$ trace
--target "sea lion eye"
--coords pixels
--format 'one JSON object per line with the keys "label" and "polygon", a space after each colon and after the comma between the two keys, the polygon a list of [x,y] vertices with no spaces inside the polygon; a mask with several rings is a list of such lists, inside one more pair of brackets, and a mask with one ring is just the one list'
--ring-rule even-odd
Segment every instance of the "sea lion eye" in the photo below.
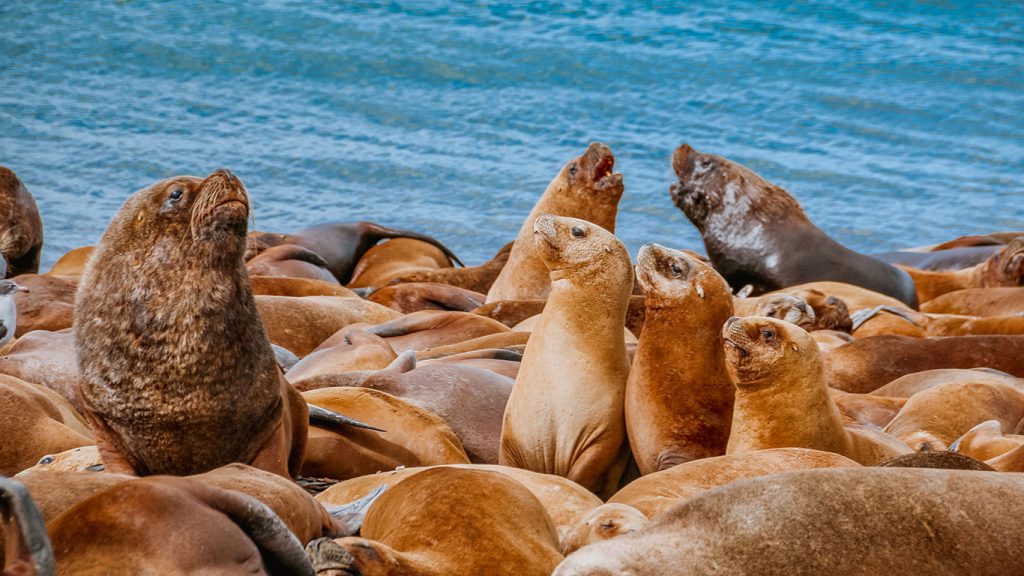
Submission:
{"label": "sea lion eye", "polygon": [[575,176],[577,174],[578,170],[578,165],[574,162],[570,167],[569,171],[569,175],[571,176]]}
{"label": "sea lion eye", "polygon": [[670,269],[673,274],[673,275],[677,276],[681,275],[682,271],[681,267],[677,264],[673,262],[670,266]]}
{"label": "sea lion eye", "polygon": [[38,464],[42,465],[46,465],[51,464],[54,462],[54,457],[51,455],[47,455],[43,457],[42,457],[39,462]]}
{"label": "sea lion eye", "polygon": [[574,225],[571,230],[572,235],[577,238],[581,238],[585,236],[585,232],[582,228],[575,226]]}
{"label": "sea lion eye", "polygon": [[168,197],[171,202],[176,202],[182,198],[183,194],[183,190],[180,188],[175,188]]}
{"label": "sea lion eye", "polygon": [[770,340],[774,339],[775,335],[775,333],[773,330],[765,328],[766,329],[762,329],[762,334],[765,339],[766,340]]}

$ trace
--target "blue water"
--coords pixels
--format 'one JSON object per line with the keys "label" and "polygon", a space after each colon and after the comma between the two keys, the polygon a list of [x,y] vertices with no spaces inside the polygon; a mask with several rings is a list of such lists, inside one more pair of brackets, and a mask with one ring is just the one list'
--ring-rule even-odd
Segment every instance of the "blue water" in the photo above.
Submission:
{"label": "blue water", "polygon": [[593,140],[604,140],[616,152],[626,185],[617,226],[632,252],[646,241],[702,249],[698,233],[668,199],[670,152],[683,141],[744,163],[796,195],[816,222],[839,241],[866,252],[937,242],[957,235],[1024,227],[1024,2],[833,2],[811,4],[785,2],[603,2],[572,8],[545,2],[499,6],[437,2],[56,2],[5,0],[0,9],[0,161],[17,172],[37,198],[46,227],[45,265],[72,247],[95,242],[126,195],[163,177],[184,173],[202,175],[224,165],[238,173],[254,197],[258,229],[287,231],[319,221],[369,219],[433,233],[471,263],[484,260],[514,236],[533,203],[562,164]]}

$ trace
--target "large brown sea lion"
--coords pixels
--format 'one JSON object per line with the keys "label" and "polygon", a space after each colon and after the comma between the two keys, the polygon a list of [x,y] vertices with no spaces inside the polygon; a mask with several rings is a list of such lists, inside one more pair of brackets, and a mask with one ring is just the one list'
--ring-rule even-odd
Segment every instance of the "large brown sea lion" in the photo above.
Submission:
{"label": "large brown sea lion", "polygon": [[304,400],[282,377],[256,308],[242,258],[249,207],[249,197],[240,180],[223,168],[203,178],[179,177],[161,181],[132,195],[111,222],[82,278],[75,306],[75,343],[82,375],[82,398],[107,470],[142,475],[200,473],[235,461],[285,475],[299,473],[308,420]]}
{"label": "large brown sea lion", "polygon": [[411,231],[386,227],[372,222],[335,222],[308,227],[291,234],[268,233],[255,231],[249,234],[244,259],[249,260],[267,248],[283,244],[295,244],[306,248],[324,259],[328,268],[339,282],[346,285],[351,279],[353,269],[363,255],[381,240],[391,238],[411,238],[423,241],[438,247],[451,259],[461,265],[461,261],[451,251],[438,240],[430,236]]}
{"label": "large brown sea lion", "polygon": [[43,242],[43,224],[34,198],[14,172],[8,168],[0,166],[0,252],[6,265],[6,278],[26,273],[38,273],[40,255]]}
{"label": "large brown sea lion", "polygon": [[911,451],[899,441],[872,428],[853,424],[845,425],[828,391],[823,360],[816,343],[807,332],[796,326],[776,319],[751,317],[730,319],[722,329],[725,343],[727,366],[736,388],[736,395],[728,447],[728,454],[783,447],[800,447],[828,451],[843,455],[864,465],[872,465]]}
{"label": "large brown sea lion", "polygon": [[647,298],[645,326],[635,352],[625,392],[625,419],[630,447],[641,474],[648,474],[693,460],[724,454],[732,421],[733,387],[726,369],[720,326],[733,314],[733,297],[724,279],[708,265],[681,252],[650,243],[639,251],[636,274]]}
{"label": "large brown sea lion", "polygon": [[551,279],[535,240],[535,220],[543,214],[578,218],[592,223],[610,232],[614,232],[618,204],[624,189],[621,174],[614,172],[614,154],[605,144],[595,142],[589,145],[584,154],[567,162],[552,181],[525,220],[515,241],[508,260],[488,292],[486,301],[545,299],[551,289]]}
{"label": "large brown sea lion", "polygon": [[988,576],[1024,573],[1024,557],[1018,550],[1023,535],[1018,520],[1024,512],[1024,476],[971,471],[894,468],[843,468],[792,471],[736,482],[708,492],[663,513],[651,526],[633,534],[589,546],[568,557],[553,574],[559,576],[662,575],[666,576],[778,574],[884,574],[950,576],[965,574]]}
{"label": "large brown sea lion", "polygon": [[323,539],[313,542],[307,547],[318,576],[345,576],[359,574],[422,576],[486,574],[494,576],[548,576],[562,558],[555,526],[539,500],[521,484],[497,472],[447,467],[438,467],[415,474],[383,493],[367,512],[359,538]]}
{"label": "large brown sea lion", "polygon": [[698,152],[685,143],[673,153],[672,166],[679,179],[670,189],[671,198],[701,233],[708,255],[716,268],[736,290],[750,283],[757,294],[817,280],[836,280],[864,287],[896,298],[914,308],[918,307],[912,279],[907,273],[883,262],[850,250],[836,242],[812,223],[796,200],[783,189],[770,183],[749,169],[722,157]]}
{"label": "large brown sea lion", "polygon": [[499,463],[569,478],[600,495],[610,496],[616,488],[627,458],[623,409],[625,387],[630,367],[624,339],[624,324],[634,276],[630,259],[623,243],[606,229],[582,220],[542,214],[534,223],[537,249],[551,275],[551,291],[540,321],[530,337],[503,420]]}

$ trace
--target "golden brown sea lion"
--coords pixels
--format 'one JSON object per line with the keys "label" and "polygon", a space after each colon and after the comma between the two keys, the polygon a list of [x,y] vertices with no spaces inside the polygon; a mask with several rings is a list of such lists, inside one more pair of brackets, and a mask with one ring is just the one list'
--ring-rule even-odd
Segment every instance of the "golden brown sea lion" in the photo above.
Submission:
{"label": "golden brown sea lion", "polygon": [[256,308],[242,258],[250,200],[240,180],[223,168],[205,178],[179,177],[161,181],[132,195],[111,222],[82,278],[76,300],[74,333],[87,418],[108,471],[142,475],[199,473],[236,461],[284,475],[299,473],[308,422],[305,403],[281,375]]}
{"label": "golden brown sea lion", "polygon": [[726,369],[720,326],[733,315],[733,298],[727,283],[712,267],[681,252],[649,243],[639,250],[636,274],[647,298],[645,327],[636,349],[625,390],[624,411],[629,444],[641,474],[648,474],[693,460],[724,454],[732,420],[733,386]]}
{"label": "golden brown sea lion", "polygon": [[499,463],[540,472],[564,476],[599,494],[611,495],[617,487],[627,456],[623,410],[625,387],[630,367],[623,336],[625,319],[634,276],[629,256],[623,244],[610,232],[593,223],[545,214],[535,220],[536,247],[551,275],[551,292],[539,323],[531,335],[503,420]]}
{"label": "golden brown sea lion", "polygon": [[0,439],[0,475],[11,476],[36,464],[43,456],[94,443],[91,434],[70,405],[56,393],[45,388],[10,376],[0,375]]}
{"label": "golden brown sea lion", "polygon": [[835,453],[805,448],[777,448],[713,457],[689,462],[639,478],[617,492],[608,502],[630,505],[652,519],[674,505],[692,498],[708,490],[740,480],[794,469],[842,467],[856,467],[860,465],[852,460]]}
{"label": "golden brown sea lion", "polygon": [[562,559],[555,526],[539,500],[521,484],[497,472],[438,467],[415,474],[383,493],[367,512],[359,538],[323,539],[313,542],[307,547],[318,576],[342,576],[356,574],[423,576],[486,574],[490,575],[547,576]]}
{"label": "golden brown sea lion", "polygon": [[588,147],[584,154],[566,163],[548,186],[524,222],[515,241],[508,260],[487,294],[487,303],[502,300],[546,299],[551,287],[551,279],[535,240],[535,221],[542,214],[579,218],[614,233],[618,203],[624,190],[621,174],[614,172],[614,155],[605,144],[594,142]]}
{"label": "golden brown sea lion", "polygon": [[14,295],[18,319],[15,335],[19,338],[30,331],[39,330],[57,331],[70,328],[73,322],[74,299],[77,288],[77,281],[70,277],[29,274],[19,276],[17,282],[25,290]]}
{"label": "golden brown sea lion", "polygon": [[790,471],[732,483],[699,496],[664,513],[648,527],[633,534],[588,546],[568,557],[554,572],[554,576],[662,575],[666,576],[778,574],[886,574],[948,576],[966,574],[989,576],[1024,573],[1024,558],[1017,549],[1022,537],[1019,519],[1024,512],[1024,476],[971,471],[894,468],[840,468]]}
{"label": "golden brown sea lion", "polygon": [[922,305],[921,312],[968,315],[973,316],[1005,316],[1018,315],[1024,313],[1024,287],[1004,287],[1002,288],[971,288],[948,293],[938,297]]}
{"label": "golden brown sea lion", "polygon": [[311,296],[299,298],[280,296],[256,296],[255,301],[269,340],[302,357],[318,347],[322,342],[341,329],[356,323],[378,324],[401,317],[400,313],[360,298],[344,298],[329,296]]}
{"label": "golden brown sea lion", "polygon": [[[780,289],[773,293],[786,293],[803,297],[810,303],[819,299],[824,295],[825,299],[834,298],[843,303],[847,314],[863,309],[881,305],[909,309],[907,305],[895,298],[858,286],[841,282],[829,281],[816,281]],[[843,324],[841,310],[838,314],[838,323]],[[832,328],[843,330],[842,325]]]}
{"label": "golden brown sea lion", "polygon": [[903,375],[938,368],[963,368],[986,367],[1016,375],[1024,375],[1024,336],[980,335],[970,336],[919,338],[900,336],[877,336],[860,339],[826,353],[826,369],[829,385],[848,392],[861,393],[871,392]]}
{"label": "golden brown sea lion", "polygon": [[482,305],[486,295],[445,284],[435,283],[402,283],[384,287],[373,292],[367,299],[402,313],[408,313],[426,310],[472,311]]}
{"label": "golden brown sea lion", "polygon": [[949,450],[963,454],[982,461],[990,460],[1008,452],[1024,444],[1024,434],[1004,434],[1002,425],[999,420],[988,420],[975,426],[965,433],[950,446]]}
{"label": "golden brown sea lion", "polygon": [[405,273],[391,279],[389,284],[408,283],[441,283],[484,294],[490,289],[501,270],[505,266],[514,243],[509,241],[491,260],[478,266],[473,266],[462,268],[447,267],[434,270],[424,270]]}
{"label": "golden brown sea lion", "polygon": [[1013,287],[1024,285],[1024,237],[1017,237],[982,263],[964,269],[939,271],[923,270],[909,266],[899,266],[913,277],[920,303],[924,303],[944,294],[959,290],[970,288]]}
{"label": "golden brown sea lion", "polygon": [[47,275],[78,277],[84,272],[85,267],[95,248],[94,246],[83,246],[71,250],[61,256],[51,268]]}
{"label": "golden brown sea lion", "polygon": [[330,347],[321,347],[307,355],[289,369],[286,374],[288,381],[300,387],[301,381],[319,376],[353,371],[380,370],[385,368],[399,356],[383,338],[360,330],[352,330],[347,333],[347,340]]}
{"label": "golden brown sea lion", "polygon": [[250,276],[302,278],[337,284],[337,280],[327,268],[327,263],[317,254],[301,246],[290,244],[281,244],[267,249],[251,259],[246,264],[246,268]]}
{"label": "golden brown sea lion", "polygon": [[0,166],[0,232],[0,254],[3,258],[6,272],[3,277],[10,277],[22,274],[38,272],[41,249],[43,244],[43,224],[34,198],[14,172],[8,168]]}
{"label": "golden brown sea lion", "polygon": [[1024,390],[1024,383],[1021,379],[1005,373],[985,368],[975,368],[973,369],[934,369],[911,373],[893,380],[869,394],[886,397],[908,398],[919,392],[941,384],[952,383],[983,383],[1010,384]]}
{"label": "golden brown sea lion", "polygon": [[861,310],[854,314],[854,337],[861,338],[882,335],[899,335],[920,338],[936,336],[997,335],[1024,335],[1024,316],[990,316],[986,317],[923,313],[907,309],[881,306],[873,308]]}
{"label": "golden brown sea lion", "polygon": [[334,282],[328,282],[304,278],[261,276],[251,276],[250,279],[254,296],[280,296],[295,297],[318,296],[336,296],[352,298],[359,297],[355,292]]}
{"label": "golden brown sea lion", "polygon": [[351,279],[346,285],[351,288],[380,288],[388,285],[393,279],[405,274],[423,271],[432,271],[453,266],[452,262],[444,251],[432,244],[419,240],[407,238],[397,238],[372,247],[361,257],[353,270]]}
{"label": "golden brown sea lion", "polygon": [[792,324],[775,319],[752,317],[730,319],[722,329],[725,343],[727,366],[737,390],[728,447],[728,454],[783,447],[802,447],[838,453],[864,465],[871,465],[911,451],[898,440],[871,428],[852,424],[845,426],[826,386],[824,362],[815,342],[806,331]]}
{"label": "golden brown sea lion", "polygon": [[0,374],[7,374],[28,382],[41,385],[55,391],[68,401],[79,413],[84,410],[80,392],[80,375],[74,345],[74,338],[70,329],[59,332],[33,331],[16,340],[6,354],[0,358]]}
{"label": "golden brown sea lion", "polygon": [[450,344],[455,344],[484,336],[509,332],[509,328],[497,321],[468,312],[432,310],[426,310],[407,314],[398,318],[374,326],[360,328],[361,331],[383,337],[393,349],[399,353],[408,350],[424,350]]}

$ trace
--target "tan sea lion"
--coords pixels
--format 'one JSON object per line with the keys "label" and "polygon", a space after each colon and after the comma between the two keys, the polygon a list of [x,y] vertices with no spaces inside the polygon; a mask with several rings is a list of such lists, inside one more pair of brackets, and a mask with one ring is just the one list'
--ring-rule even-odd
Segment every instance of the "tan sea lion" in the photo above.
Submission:
{"label": "tan sea lion", "polygon": [[6,374],[34,384],[42,385],[58,393],[70,403],[79,413],[84,411],[80,390],[81,379],[74,347],[74,337],[70,329],[59,332],[39,331],[30,332],[15,341],[4,356],[0,357],[0,374]]}
{"label": "tan sea lion", "polygon": [[1004,434],[1002,425],[999,420],[988,420],[973,427],[965,433],[950,446],[949,450],[983,461],[990,460],[1008,452],[1024,444],[1024,434]]}
{"label": "tan sea lion", "polygon": [[935,386],[919,392],[910,397],[898,415],[883,429],[917,451],[943,450],[976,425],[990,419],[998,420],[1003,428],[1013,430],[1024,417],[1024,392],[1012,384],[968,382],[964,383],[954,382]]}
{"label": "tan sea lion", "polygon": [[197,574],[228,574],[315,575],[299,541],[271,509],[251,496],[213,486],[196,479],[159,476],[118,483],[71,506],[47,525],[56,555],[58,574],[65,576],[108,574],[113,568],[120,574],[159,574],[171,576]]}
{"label": "tan sea lion", "polygon": [[911,451],[899,441],[872,428],[851,424],[844,426],[841,416],[830,396],[826,382],[824,362],[815,342],[806,331],[792,324],[775,319],[756,317],[742,319],[733,317],[722,329],[725,345],[727,366],[737,390],[727,452],[731,454],[771,448],[800,447],[834,452],[868,466]]}
{"label": "tan sea lion", "polygon": [[348,342],[343,341],[331,347],[321,347],[307,355],[289,369],[286,373],[286,378],[292,383],[298,386],[304,380],[318,376],[353,371],[380,370],[385,368],[399,356],[383,338],[360,330],[348,331]]}
{"label": "tan sea lion", "polygon": [[383,432],[351,427],[329,429],[321,425],[311,425],[304,464],[302,470],[304,476],[332,478],[342,480],[389,470],[402,466],[410,467],[443,464],[468,463],[469,459],[455,433],[443,419],[395,396],[374,389],[339,387],[307,391],[303,396],[310,404],[348,415],[361,421],[387,429]]}
{"label": "tan sea lion", "polygon": [[561,553],[567,555],[585,546],[598,542],[637,532],[649,523],[648,517],[632,506],[618,503],[606,503],[594,509],[577,523],[561,541]]}
{"label": "tan sea lion", "polygon": [[908,398],[919,392],[941,384],[952,383],[982,383],[1011,384],[1024,391],[1024,383],[1021,379],[1005,373],[985,368],[976,368],[972,369],[935,369],[916,372],[899,377],[869,394],[886,397]]}
{"label": "tan sea lion", "polygon": [[970,288],[1015,287],[1024,285],[1024,237],[1017,237],[983,262],[965,269],[936,271],[923,270],[909,266],[899,266],[913,277],[920,303],[924,303],[944,294],[959,290]]}
{"label": "tan sea lion", "polygon": [[463,268],[456,268],[452,267],[415,271],[400,274],[389,281],[390,284],[407,283],[441,283],[471,291],[486,294],[508,260],[514,242],[510,242],[503,247],[492,259],[478,266],[471,266]]}
{"label": "tan sea lion", "polygon": [[882,335],[897,335],[921,338],[936,336],[997,335],[1024,335],[1024,316],[992,316],[984,317],[959,315],[922,313],[907,309],[879,306],[874,308],[861,310],[854,314],[854,337],[861,338]]}
{"label": "tan sea lion", "polygon": [[858,463],[838,454],[805,448],[776,448],[742,453],[738,453],[696,460],[640,477],[619,491],[607,502],[626,504],[635,508],[652,519],[677,504],[690,499],[708,490],[740,480],[794,469],[842,467],[859,467]]}
{"label": "tan sea lion", "polygon": [[57,331],[72,327],[73,320],[74,299],[78,283],[71,277],[25,274],[17,278],[18,285],[24,288],[24,292],[19,292],[14,295],[18,319],[15,335],[19,338],[30,331],[39,330]]}
{"label": "tan sea lion", "polygon": [[35,465],[22,471],[17,475],[30,474],[39,471],[45,472],[52,471],[100,471],[104,469],[98,450],[94,444],[70,449],[61,452],[44,455]]}
{"label": "tan sea lion", "polygon": [[[592,511],[603,503],[593,493],[565,478],[506,466],[482,464],[458,464],[450,466],[457,468],[487,471],[500,473],[520,483],[537,497],[555,524],[560,540],[564,545],[570,534],[579,528]],[[315,497],[326,506],[341,504],[355,500],[386,484],[390,489],[413,475],[433,468],[424,467],[420,468],[405,468],[351,479],[336,484]]]}
{"label": "tan sea lion", "polygon": [[630,367],[623,336],[625,319],[634,276],[629,256],[623,244],[610,232],[590,222],[545,214],[538,217],[535,223],[536,248],[551,274],[551,291],[541,319],[530,338],[503,420],[499,463],[540,472],[564,476],[601,495],[610,496],[617,487],[627,456],[623,410],[625,387]]}
{"label": "tan sea lion", "polygon": [[327,263],[317,254],[301,246],[293,244],[281,244],[267,249],[246,262],[246,268],[250,276],[302,278],[337,284],[337,280],[327,268]]}
{"label": "tan sea lion", "polygon": [[334,222],[308,227],[291,234],[280,234],[253,231],[248,235],[245,256],[247,261],[269,247],[284,244],[295,244],[304,247],[323,258],[327,263],[330,271],[340,283],[347,284],[351,280],[353,269],[365,253],[383,239],[410,238],[423,241],[438,247],[451,259],[461,265],[460,260],[440,241],[430,236],[407,230],[386,227],[372,222]]}
{"label": "tan sea lion", "polygon": [[43,243],[43,224],[33,196],[13,171],[0,165],[0,232],[0,252],[6,264],[4,277],[10,277],[22,274],[38,272],[41,250]]}
{"label": "tan sea lion", "polygon": [[107,228],[82,278],[76,300],[74,337],[82,376],[82,399],[107,471],[142,475],[199,473],[236,461],[284,475],[299,473],[308,422],[305,402],[281,375],[257,310],[242,259],[250,200],[240,180],[224,168],[204,178],[178,177],[162,181],[132,194]]}
{"label": "tan sea lion", "polygon": [[989,576],[1024,573],[1024,558],[1017,549],[1022,536],[1018,518],[1024,513],[1024,476],[971,471],[894,468],[840,468],[790,471],[737,482],[707,492],[664,513],[648,527],[633,534],[588,546],[568,557],[553,574],[557,576],[662,575],[667,576],[777,574],[888,574],[950,576],[966,574]]}
{"label": "tan sea lion", "polygon": [[472,311],[482,305],[486,295],[445,284],[435,283],[402,283],[384,287],[374,291],[367,299],[402,313],[408,313],[427,310]]}
{"label": "tan sea lion", "polygon": [[311,296],[299,298],[280,296],[257,296],[255,300],[258,311],[270,341],[287,349],[301,357],[316,349],[322,342],[341,329],[357,323],[377,324],[398,318],[401,314],[375,303],[358,298],[345,298],[330,296]]}
{"label": "tan sea lion", "polygon": [[29,383],[10,376],[0,375],[0,439],[0,475],[11,476],[34,465],[47,454],[60,452],[77,447],[94,444],[92,435],[72,407],[59,395],[41,386]]}
{"label": "tan sea lion", "polygon": [[508,332],[509,328],[497,321],[468,312],[431,310],[426,310],[407,314],[399,318],[373,326],[363,328],[359,330],[384,338],[395,351],[400,353],[409,350],[424,350],[450,344],[455,344],[484,336]]}
{"label": "tan sea lion", "polygon": [[641,474],[648,474],[693,460],[724,454],[732,420],[733,386],[726,369],[720,326],[733,315],[733,298],[727,282],[710,266],[681,252],[649,243],[639,250],[636,275],[646,295],[647,303],[644,330],[636,349],[625,390],[625,421],[630,447]]}
{"label": "tan sea lion", "polygon": [[329,282],[304,278],[261,276],[250,275],[250,279],[254,296],[280,296],[295,297],[318,296],[337,296],[357,299],[358,295],[353,291],[340,285],[335,281]]}
{"label": "tan sea lion", "polygon": [[535,221],[542,214],[579,218],[614,233],[618,203],[624,190],[621,174],[614,172],[615,157],[606,145],[596,142],[589,145],[584,154],[566,163],[548,186],[525,220],[514,243],[508,261],[487,293],[487,302],[507,300],[546,299],[551,288],[551,279],[535,240]]}
{"label": "tan sea lion", "polygon": [[826,371],[829,385],[848,392],[859,393],[871,392],[903,375],[938,368],[963,368],[986,367],[1016,375],[1024,375],[1024,336],[980,335],[974,336],[915,338],[900,336],[877,336],[860,339],[826,353]]}
{"label": "tan sea lion", "polygon": [[452,267],[452,262],[444,251],[432,244],[411,238],[397,238],[372,247],[361,257],[353,270],[351,279],[346,285],[351,288],[380,288],[388,285],[393,279],[405,274],[421,271],[432,271],[444,268]]}
{"label": "tan sea lion", "polygon": [[734,298],[734,309],[737,316],[761,316],[780,319],[795,324],[808,331],[816,329],[816,317],[814,309],[807,304],[806,300],[796,295],[784,293],[772,293],[752,298]]}
{"label": "tan sea lion", "polygon": [[59,258],[51,268],[47,275],[58,276],[79,277],[84,271],[85,267],[95,248],[94,246],[84,246],[70,250]]}
{"label": "tan sea lion", "polygon": [[905,405],[907,398],[894,398],[871,394],[853,394],[829,387],[828,391],[845,423],[855,423],[880,429],[888,425]]}
{"label": "tan sea lion", "polygon": [[497,472],[438,467],[415,474],[385,491],[373,504],[366,515],[359,538],[323,539],[312,542],[307,548],[318,576],[340,576],[356,574],[402,574],[410,576],[437,576],[453,574],[526,575],[547,576],[562,559],[555,526],[539,500],[521,484]]}
{"label": "tan sea lion", "polygon": [[922,312],[933,313],[956,314],[974,316],[1010,316],[1024,314],[1024,287],[1004,287],[1000,288],[971,288],[948,293],[927,302],[920,307]]}

